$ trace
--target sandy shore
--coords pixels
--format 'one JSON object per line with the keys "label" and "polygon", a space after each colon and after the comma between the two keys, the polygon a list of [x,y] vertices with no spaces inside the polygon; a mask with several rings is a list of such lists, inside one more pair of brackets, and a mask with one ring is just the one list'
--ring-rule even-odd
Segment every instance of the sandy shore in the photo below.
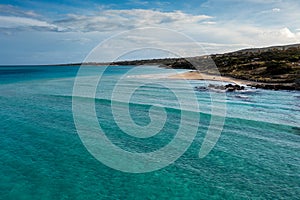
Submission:
{"label": "sandy shore", "polygon": [[166,78],[169,79],[177,79],[196,80],[206,80],[219,81],[228,82],[240,85],[250,85],[259,82],[255,82],[228,77],[217,75],[213,75],[204,73],[200,73],[197,71],[187,71],[189,72],[185,72],[177,74],[156,74],[138,75],[128,76],[128,78],[137,78],[156,79]]}
{"label": "sandy shore", "polygon": [[168,78],[175,79],[179,79],[196,80],[210,80],[217,81],[230,82],[236,84],[242,85],[246,85],[256,83],[256,82],[249,81],[237,79],[229,77],[226,77],[218,75],[213,75],[202,73],[200,73],[196,71],[189,71],[191,72],[187,72],[179,74],[172,75],[168,76]]}
{"label": "sandy shore", "polygon": [[294,85],[294,83],[267,83],[251,81],[239,79],[234,78],[226,76],[215,75],[203,73],[199,73],[198,71],[190,71],[186,72],[177,74],[150,74],[144,75],[128,76],[131,77],[137,78],[158,79],[178,79],[183,80],[181,79],[190,80],[202,80],[217,81],[221,81],[226,83],[230,83],[238,85],[250,86],[252,87],[264,89],[279,90],[300,90],[300,88]]}

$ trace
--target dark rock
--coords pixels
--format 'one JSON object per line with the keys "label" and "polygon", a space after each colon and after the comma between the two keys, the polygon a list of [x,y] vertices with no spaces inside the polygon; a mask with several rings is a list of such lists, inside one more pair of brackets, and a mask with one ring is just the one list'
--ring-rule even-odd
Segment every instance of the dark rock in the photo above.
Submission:
{"label": "dark rock", "polygon": [[290,84],[286,85],[282,84],[254,84],[256,85],[251,85],[252,87],[264,89],[273,90],[300,90],[300,87],[295,84]]}
{"label": "dark rock", "polygon": [[209,84],[208,87],[200,86],[196,86],[194,89],[197,91],[201,91],[214,90],[218,90],[222,91],[231,92],[245,90],[245,88],[246,87],[235,84],[236,85],[231,84],[228,84],[224,86],[225,85],[219,85]]}
{"label": "dark rock", "polygon": [[226,91],[231,92],[235,91],[235,88],[233,87],[228,87]]}
{"label": "dark rock", "polygon": [[237,85],[228,84],[226,85],[225,86],[226,91],[231,92],[238,90],[239,91],[240,90],[244,90],[245,88],[246,87],[242,86],[235,84]]}

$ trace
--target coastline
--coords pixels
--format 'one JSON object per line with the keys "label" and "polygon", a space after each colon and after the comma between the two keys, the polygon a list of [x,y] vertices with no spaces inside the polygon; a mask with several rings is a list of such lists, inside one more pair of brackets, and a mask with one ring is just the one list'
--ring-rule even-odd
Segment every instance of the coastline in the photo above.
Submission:
{"label": "coastline", "polygon": [[264,89],[281,90],[299,90],[299,88],[292,83],[268,83],[252,81],[245,80],[233,78],[231,77],[218,75],[216,74],[214,75],[196,71],[188,71],[190,72],[186,72],[178,74],[168,76],[168,78],[173,79],[177,79],[196,80],[200,80],[219,81],[231,83],[238,85],[243,85],[258,88]]}
{"label": "coastline", "polygon": [[168,76],[168,78],[173,79],[177,79],[196,80],[202,80],[219,81],[228,82],[241,85],[246,85],[251,84],[251,82],[246,80],[237,79],[229,77],[218,75],[214,75],[205,73],[201,73],[196,71],[188,71],[190,72],[186,72],[178,74]]}

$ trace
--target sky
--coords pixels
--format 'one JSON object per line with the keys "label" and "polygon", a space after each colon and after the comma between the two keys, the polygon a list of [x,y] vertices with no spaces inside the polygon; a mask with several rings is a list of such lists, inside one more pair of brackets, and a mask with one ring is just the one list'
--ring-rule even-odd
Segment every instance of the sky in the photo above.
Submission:
{"label": "sky", "polygon": [[[296,43],[300,43],[300,0],[195,0],[185,1],[175,0],[171,1],[111,0],[103,0],[99,1],[93,0],[8,0],[0,0],[0,65],[14,65],[72,63],[84,61],[91,51],[100,44],[111,38],[116,38],[114,44],[130,49],[136,44],[142,44],[145,48],[153,43],[154,37],[159,47],[183,48],[184,56],[194,56],[199,52],[193,50],[190,44],[177,34],[182,34],[189,38],[202,48],[201,54],[222,53],[247,48],[270,46]],[[141,53],[132,53],[128,56],[120,56],[125,59],[153,58],[166,56],[167,54],[150,51],[145,51]],[[155,31],[141,32],[136,30],[154,26]],[[107,53],[116,54],[114,48],[102,50]],[[127,32],[126,37],[118,37],[123,31]],[[170,30],[169,34],[164,30]]]}

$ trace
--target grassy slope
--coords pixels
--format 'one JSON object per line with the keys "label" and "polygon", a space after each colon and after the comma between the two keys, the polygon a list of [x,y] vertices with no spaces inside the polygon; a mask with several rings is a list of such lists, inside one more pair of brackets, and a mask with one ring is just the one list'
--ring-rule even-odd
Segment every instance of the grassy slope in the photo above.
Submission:
{"label": "grassy slope", "polygon": [[[300,88],[300,44],[294,44],[294,45],[249,49],[242,50],[230,53],[210,55],[211,56],[203,56],[188,58],[176,58],[133,61],[127,61],[114,63],[114,64],[129,65],[158,64],[166,67],[175,68],[193,69],[197,68],[199,71],[214,75],[216,68],[221,75],[257,82],[265,83],[262,87],[266,86],[266,84],[277,84],[278,89],[285,89],[280,87],[280,85],[288,85],[293,87],[286,89]],[[268,89],[272,89],[267,87],[266,87]]]}

